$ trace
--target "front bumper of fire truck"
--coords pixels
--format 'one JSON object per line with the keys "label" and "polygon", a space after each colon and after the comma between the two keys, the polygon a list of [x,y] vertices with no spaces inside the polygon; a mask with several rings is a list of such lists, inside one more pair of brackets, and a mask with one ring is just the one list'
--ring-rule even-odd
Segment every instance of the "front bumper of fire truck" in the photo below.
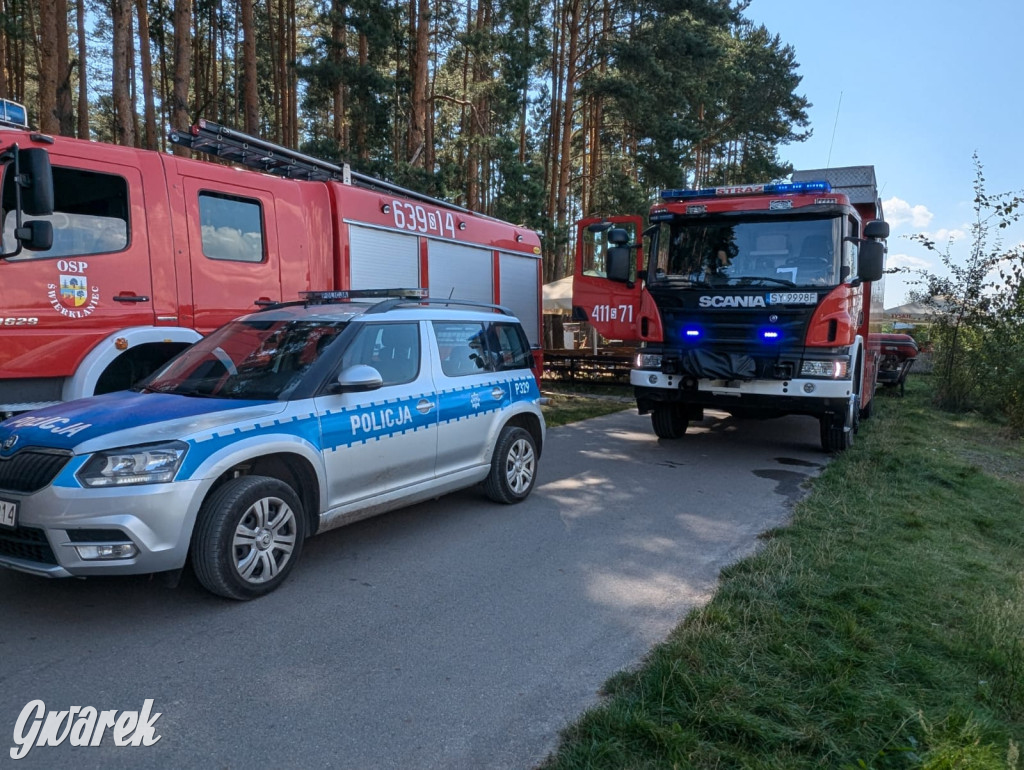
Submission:
{"label": "front bumper of fire truck", "polygon": [[681,371],[662,371],[660,353],[641,351],[630,375],[630,383],[635,387],[639,412],[644,414],[659,403],[676,403],[696,407],[719,408],[727,411],[732,408],[784,413],[821,415],[840,411],[846,408],[855,391],[848,356],[809,358],[793,368],[792,377],[740,379],[700,377]]}

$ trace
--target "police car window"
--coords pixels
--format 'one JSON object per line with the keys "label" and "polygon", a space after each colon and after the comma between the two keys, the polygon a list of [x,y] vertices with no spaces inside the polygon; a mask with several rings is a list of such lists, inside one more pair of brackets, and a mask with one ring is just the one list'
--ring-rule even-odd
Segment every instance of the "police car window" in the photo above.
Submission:
{"label": "police car window", "polygon": [[209,193],[200,193],[199,200],[203,254],[210,259],[246,262],[261,262],[264,258],[264,242],[261,207],[258,201]]}
{"label": "police car window", "polygon": [[495,323],[488,325],[487,340],[492,352],[496,370],[505,370],[531,368],[532,364],[532,354],[524,334],[520,326],[513,324]]}
{"label": "police car window", "polygon": [[142,385],[143,389],[189,396],[258,400],[286,399],[327,346],[344,328],[344,322],[320,321],[258,321],[235,321],[200,341],[176,358]]}
{"label": "police car window", "polygon": [[484,324],[468,322],[446,322],[440,321],[433,324],[439,350],[442,370],[445,375],[452,377],[458,377],[496,370],[496,362],[487,345]]}
{"label": "police car window", "polygon": [[359,364],[368,365],[378,370],[385,386],[412,382],[418,377],[420,364],[420,348],[418,323],[368,323],[363,325],[344,353],[342,360],[342,369]]}
{"label": "police car window", "polygon": [[[124,250],[130,241],[128,187],[126,180],[119,176],[56,166],[53,169],[54,213],[46,216],[26,217],[26,220],[43,220],[52,222],[53,232],[52,248],[44,251],[23,251],[13,260],[22,260],[99,254]],[[2,246],[4,251],[13,251],[16,220],[13,174],[9,165],[3,179],[2,201],[0,207],[4,214],[2,233]]]}

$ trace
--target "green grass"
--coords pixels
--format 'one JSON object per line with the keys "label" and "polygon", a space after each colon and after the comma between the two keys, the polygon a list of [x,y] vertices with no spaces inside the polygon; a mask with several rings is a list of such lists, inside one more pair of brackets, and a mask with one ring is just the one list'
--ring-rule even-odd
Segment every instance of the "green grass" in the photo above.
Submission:
{"label": "green grass", "polygon": [[554,427],[635,407],[632,387],[597,385],[573,385],[544,382],[542,389],[542,395],[549,400],[542,408],[547,426]]}
{"label": "green grass", "polygon": [[1024,448],[978,418],[941,413],[931,406],[928,378],[911,378],[905,399],[881,396],[874,417],[863,425],[854,447],[829,465],[795,509],[791,525],[766,533],[759,553],[723,571],[718,592],[709,604],[691,614],[638,670],[620,673],[606,684],[606,701],[568,729],[546,768],[1015,768],[1024,733]]}

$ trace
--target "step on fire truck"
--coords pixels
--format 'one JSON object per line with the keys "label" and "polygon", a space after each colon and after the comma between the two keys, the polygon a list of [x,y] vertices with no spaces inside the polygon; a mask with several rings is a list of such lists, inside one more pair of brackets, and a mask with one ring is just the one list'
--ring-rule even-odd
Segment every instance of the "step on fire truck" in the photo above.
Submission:
{"label": "step on fire truck", "polygon": [[881,320],[883,266],[888,226],[884,221],[872,166],[794,172],[791,183],[743,185],[696,190],[665,190],[650,211],[647,231],[640,217],[591,218],[579,222],[573,304],[576,317],[590,322],[604,338],[641,342],[631,377],[640,414],[651,413],[654,432],[661,438],[681,438],[691,421],[702,419],[704,408],[722,409],[736,416],[767,417],[798,413],[819,419],[822,448],[833,453],[849,447],[861,419],[871,415],[879,355],[877,339],[869,334]]}
{"label": "step on fire truck", "polygon": [[125,389],[207,333],[236,316],[279,301],[296,299],[300,291],[422,287],[431,295],[505,305],[519,317],[540,365],[541,272],[539,236],[533,232],[205,121],[171,135],[172,142],[260,172],[161,153],[30,132],[23,107],[4,100],[0,110],[0,416],[79,397]]}

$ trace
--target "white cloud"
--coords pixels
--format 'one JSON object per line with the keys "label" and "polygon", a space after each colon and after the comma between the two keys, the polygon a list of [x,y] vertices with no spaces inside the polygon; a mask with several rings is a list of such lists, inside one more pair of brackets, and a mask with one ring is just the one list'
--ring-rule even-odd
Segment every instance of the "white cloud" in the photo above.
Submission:
{"label": "white cloud", "polygon": [[909,223],[913,228],[918,229],[928,227],[934,215],[923,205],[911,206],[907,201],[894,197],[883,202],[883,210],[887,221],[894,227]]}
{"label": "white cloud", "polygon": [[923,270],[932,268],[932,262],[921,257],[904,254],[891,254],[887,254],[886,263],[887,268],[893,268],[898,267],[905,268],[909,268],[913,270]]}
{"label": "white cloud", "polygon": [[959,228],[950,229],[946,228],[942,228],[933,233],[925,233],[926,236],[938,245],[944,245],[950,241],[957,242],[963,240],[966,235],[966,231]]}

